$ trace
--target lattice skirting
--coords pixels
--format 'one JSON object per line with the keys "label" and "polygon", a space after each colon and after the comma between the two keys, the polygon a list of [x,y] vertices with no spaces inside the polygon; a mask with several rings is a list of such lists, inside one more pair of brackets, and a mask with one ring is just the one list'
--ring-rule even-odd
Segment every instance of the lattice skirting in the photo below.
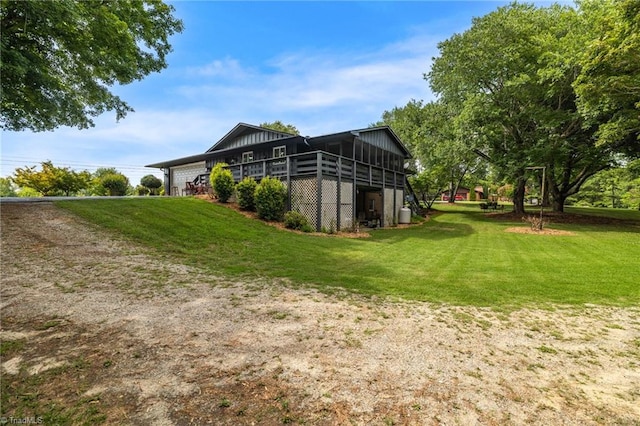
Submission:
{"label": "lattice skirting", "polygon": [[[333,232],[352,227],[354,210],[353,201],[353,184],[349,182],[341,182],[340,187],[340,196],[338,196],[338,179],[328,178],[322,178],[320,200],[318,200],[318,178],[312,178],[297,178],[291,180],[291,209],[299,212],[305,216],[314,229],[322,229]],[[318,202],[320,202],[320,214],[318,218]],[[338,205],[340,214],[338,218]]]}
{"label": "lattice skirting", "polygon": [[340,230],[351,230],[353,227],[354,210],[353,189],[353,183],[349,182],[341,182],[340,201],[340,225],[339,223]]}
{"label": "lattice skirting", "polygon": [[338,200],[337,187],[337,179],[322,179],[321,210],[321,227],[325,230],[333,232],[338,231],[338,223],[337,216],[338,208],[337,204]]}
{"label": "lattice skirting", "polygon": [[319,222],[317,215],[317,178],[297,178],[295,179],[291,179],[291,210],[297,211],[307,218],[311,226],[316,229]]}

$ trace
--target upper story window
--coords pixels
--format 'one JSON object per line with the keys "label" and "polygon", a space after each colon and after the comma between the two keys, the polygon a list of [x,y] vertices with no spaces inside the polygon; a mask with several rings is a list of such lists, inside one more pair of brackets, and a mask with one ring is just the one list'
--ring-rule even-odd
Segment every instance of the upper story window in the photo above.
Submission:
{"label": "upper story window", "polygon": [[242,155],[242,162],[244,163],[253,161],[254,158],[253,151],[249,151],[247,152],[243,152]]}
{"label": "upper story window", "polygon": [[273,161],[272,165],[279,165],[287,163],[285,162],[287,161],[283,158],[286,157],[286,146],[281,146],[277,147],[273,147],[273,159],[282,158],[282,160]]}
{"label": "upper story window", "polygon": [[273,158],[278,158],[287,156],[286,155],[286,146],[281,146],[277,147],[274,147],[273,150]]}

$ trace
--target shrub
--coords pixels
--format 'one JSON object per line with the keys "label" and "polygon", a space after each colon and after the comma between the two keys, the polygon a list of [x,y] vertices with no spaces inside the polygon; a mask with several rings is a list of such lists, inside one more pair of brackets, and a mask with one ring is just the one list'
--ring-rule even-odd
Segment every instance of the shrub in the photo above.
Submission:
{"label": "shrub", "polygon": [[313,232],[313,229],[309,223],[307,218],[300,213],[296,211],[287,211],[284,216],[284,223],[286,228],[290,229],[299,230],[305,232]]}
{"label": "shrub", "polygon": [[135,189],[135,194],[139,196],[145,196],[150,195],[151,192],[149,188],[142,185],[138,185]]}
{"label": "shrub", "polygon": [[254,194],[255,198],[255,206],[259,217],[266,220],[281,220],[286,205],[287,193],[285,186],[279,179],[267,176],[261,180],[261,181],[257,186]]}
{"label": "shrub", "polygon": [[530,216],[526,216],[522,218],[524,222],[526,222],[530,224],[532,230],[535,231],[539,231],[543,230],[543,227],[547,225],[547,221],[537,216],[532,215]]}
{"label": "shrub", "polygon": [[257,185],[257,183],[254,178],[250,177],[246,177],[236,185],[236,191],[238,204],[241,209],[251,211],[255,210],[255,192]]}
{"label": "shrub", "polygon": [[122,196],[126,195],[129,188],[129,181],[127,177],[122,174],[118,173],[108,173],[100,178],[100,184],[107,192],[108,196]]}
{"label": "shrub", "polygon": [[137,192],[141,195],[145,195],[149,194],[154,195],[159,191],[157,191],[163,184],[162,180],[153,175],[149,174],[141,178],[140,185],[148,190],[146,194],[140,194],[140,191]]}
{"label": "shrub", "polygon": [[221,202],[226,203],[233,194],[235,184],[232,172],[226,168],[227,164],[225,163],[219,163],[214,166],[210,175],[210,183],[216,196]]}

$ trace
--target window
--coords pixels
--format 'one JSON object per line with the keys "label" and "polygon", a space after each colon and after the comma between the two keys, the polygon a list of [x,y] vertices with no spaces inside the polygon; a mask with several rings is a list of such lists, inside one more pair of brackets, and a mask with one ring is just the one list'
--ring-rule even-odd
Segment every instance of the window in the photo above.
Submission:
{"label": "window", "polygon": [[253,161],[254,157],[253,156],[253,151],[248,151],[250,152],[243,152],[242,155],[242,162],[244,163]]}
{"label": "window", "polygon": [[273,150],[273,158],[278,158],[287,156],[286,155],[286,146],[281,146],[277,147],[274,147]]}
{"label": "window", "polygon": [[286,161],[284,158],[286,155],[286,146],[281,146],[277,147],[273,147],[273,159],[282,158],[282,160],[274,160],[272,164],[275,165],[281,165],[286,163]]}

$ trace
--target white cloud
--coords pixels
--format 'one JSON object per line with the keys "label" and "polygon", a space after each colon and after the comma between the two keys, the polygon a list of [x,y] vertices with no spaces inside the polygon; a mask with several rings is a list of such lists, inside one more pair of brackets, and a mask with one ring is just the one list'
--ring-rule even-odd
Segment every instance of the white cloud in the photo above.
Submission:
{"label": "white cloud", "polygon": [[160,177],[160,172],[142,168],[143,165],[204,152],[239,122],[256,124],[278,120],[293,124],[305,135],[315,135],[363,127],[379,120],[384,111],[406,104],[410,99],[432,99],[427,83],[423,77],[437,51],[435,37],[418,35],[368,51],[304,51],[284,53],[261,64],[243,64],[237,59],[227,57],[214,60],[202,66],[176,70],[184,80],[180,86],[162,88],[174,95],[154,105],[138,108],[117,124],[111,113],[97,118],[95,128],[81,131],[65,127],[49,133],[11,132],[2,134],[2,166],[0,173],[4,176],[12,173],[14,168],[25,164],[15,165],[4,158],[34,160],[29,164],[36,164],[47,159],[73,165],[121,166],[134,184],[145,174],[151,172]]}
{"label": "white cloud", "polygon": [[[288,121],[300,128],[299,124],[287,117],[304,117],[305,113],[316,120],[331,120],[339,117],[341,122],[350,122],[358,128],[378,120],[384,111],[405,104],[411,99],[432,99],[423,75],[429,68],[432,56],[436,55],[436,37],[415,35],[405,40],[389,44],[375,51],[341,52],[312,51],[290,52],[273,58],[262,65],[262,72],[255,68],[244,67],[238,60],[229,58],[215,61],[189,73],[190,80],[176,90],[176,95],[205,108],[226,111],[232,115],[241,113],[250,116],[258,114],[262,117],[274,116],[281,120]],[[343,130],[326,128],[327,132]]]}
{"label": "white cloud", "polygon": [[202,76],[207,77],[226,78],[238,80],[248,77],[250,75],[240,64],[237,60],[228,57],[223,59],[213,61],[200,67],[192,67],[187,70],[188,75],[200,77]]}

